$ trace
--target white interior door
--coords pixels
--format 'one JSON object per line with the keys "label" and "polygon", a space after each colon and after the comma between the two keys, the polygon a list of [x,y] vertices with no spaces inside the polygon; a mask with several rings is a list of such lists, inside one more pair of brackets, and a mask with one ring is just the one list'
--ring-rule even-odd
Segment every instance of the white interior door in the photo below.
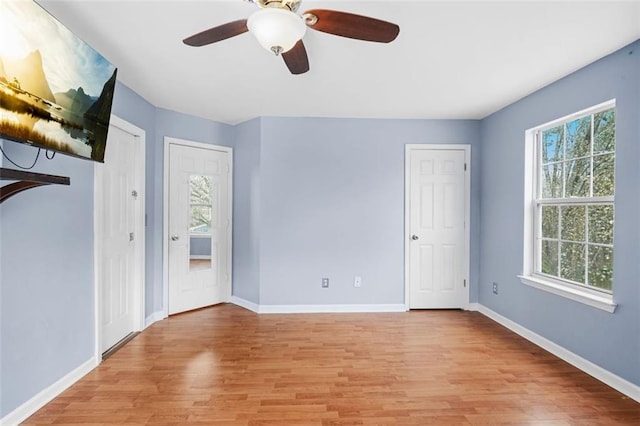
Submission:
{"label": "white interior door", "polygon": [[98,243],[96,269],[99,310],[99,351],[103,353],[132,332],[140,330],[142,281],[143,255],[140,255],[144,242],[140,222],[144,220],[141,193],[140,170],[138,170],[141,151],[137,145],[141,143],[136,136],[111,124],[109,131],[104,164],[96,164],[96,237]]}
{"label": "white interior door", "polygon": [[168,283],[169,291],[168,313],[173,314],[228,301],[231,295],[231,172],[231,156],[230,149],[193,143],[189,144],[169,143],[168,246]]}
{"label": "white interior door", "polygon": [[408,151],[408,242],[409,307],[413,309],[434,309],[465,308],[468,303],[467,270],[468,249],[467,249],[465,224],[469,199],[467,180],[467,150],[463,148],[433,149],[428,144]]}

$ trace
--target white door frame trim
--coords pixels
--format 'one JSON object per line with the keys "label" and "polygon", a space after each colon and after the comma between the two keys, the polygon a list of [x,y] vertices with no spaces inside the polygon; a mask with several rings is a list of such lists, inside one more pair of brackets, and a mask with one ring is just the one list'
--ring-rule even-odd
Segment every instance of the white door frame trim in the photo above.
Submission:
{"label": "white door frame trim", "polygon": [[465,162],[466,166],[465,177],[465,210],[464,214],[465,228],[465,247],[464,274],[466,283],[463,309],[469,310],[470,278],[469,279],[470,264],[470,187],[471,165],[471,144],[405,144],[405,203],[404,244],[405,273],[404,277],[405,297],[405,307],[407,311],[410,310],[410,285],[409,281],[410,273],[410,258],[409,254],[410,244],[409,234],[410,230],[410,180],[411,170],[410,155],[412,151],[425,150],[463,150],[465,154]]}
{"label": "white door frame trim", "polygon": [[[135,245],[134,280],[136,286],[134,304],[134,331],[140,331],[144,329],[145,323],[145,267],[146,259],[145,210],[145,169],[146,131],[112,114],[110,118],[110,125],[118,128],[134,136],[136,140],[135,174],[134,178],[138,193],[138,200],[135,213],[134,232],[140,243]],[[98,365],[102,359],[101,340],[102,336],[101,327],[101,307],[99,279],[102,266],[101,262],[102,254],[102,235],[100,231],[104,199],[101,188],[97,188],[98,165],[94,164],[94,171],[94,300],[94,328],[95,332],[94,353]]]}
{"label": "white door frame trim", "polygon": [[169,270],[168,265],[169,255],[168,251],[169,229],[169,164],[169,148],[172,144],[223,152],[229,154],[228,204],[228,212],[229,218],[228,235],[229,253],[228,257],[229,285],[232,286],[232,256],[233,252],[232,239],[233,218],[232,214],[233,208],[233,149],[230,147],[209,143],[205,143],[165,136],[164,139],[163,196],[163,231],[162,235],[163,265],[163,316],[166,318],[169,314]]}

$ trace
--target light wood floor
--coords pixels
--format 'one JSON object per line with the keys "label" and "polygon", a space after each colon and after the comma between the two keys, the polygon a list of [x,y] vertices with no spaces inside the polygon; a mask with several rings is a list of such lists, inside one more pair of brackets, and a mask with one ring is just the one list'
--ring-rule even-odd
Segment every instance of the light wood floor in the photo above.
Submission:
{"label": "light wood floor", "polygon": [[367,314],[258,315],[232,305],[222,305],[181,315],[154,324],[81,380],[26,421],[26,425],[55,424],[176,424],[197,423],[205,425],[437,425],[460,424],[595,425],[640,424],[640,405],[584,373],[549,354],[478,313],[454,311],[415,311],[407,313]]}

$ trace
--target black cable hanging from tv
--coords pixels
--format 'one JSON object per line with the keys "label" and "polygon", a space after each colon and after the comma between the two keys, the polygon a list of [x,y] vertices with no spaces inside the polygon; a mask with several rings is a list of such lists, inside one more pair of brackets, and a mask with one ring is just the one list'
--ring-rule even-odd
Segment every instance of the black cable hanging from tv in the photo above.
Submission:
{"label": "black cable hanging from tv", "polygon": [[[38,148],[38,150],[35,158],[31,166],[27,167],[25,167],[21,166],[8,157],[4,150],[3,150],[1,144],[0,147],[0,152],[1,150],[3,156],[12,164],[17,167],[23,170],[29,170],[33,169],[37,162],[40,154],[41,148]],[[46,155],[48,159],[49,158],[47,154],[44,155]]]}

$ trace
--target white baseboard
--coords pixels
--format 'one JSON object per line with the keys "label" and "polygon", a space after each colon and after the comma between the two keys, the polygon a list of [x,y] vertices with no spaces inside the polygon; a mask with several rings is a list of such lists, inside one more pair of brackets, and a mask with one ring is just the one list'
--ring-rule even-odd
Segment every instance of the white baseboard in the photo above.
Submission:
{"label": "white baseboard", "polygon": [[158,311],[153,313],[147,317],[145,319],[144,329],[145,329],[154,323],[158,321],[160,321],[166,318],[166,314],[162,311]]}
{"label": "white baseboard", "polygon": [[478,303],[471,304],[469,309],[478,311],[484,315],[514,332],[563,360],[622,393],[640,403],[640,387],[589,361],[559,345],[541,336],[530,330]]}
{"label": "white baseboard", "polygon": [[255,303],[241,298],[236,296],[231,296],[229,303],[231,303],[251,311],[257,313],[259,313],[260,306],[259,305]]}
{"label": "white baseboard", "polygon": [[284,314],[307,313],[359,313],[394,312],[406,312],[406,304],[343,304],[321,305],[259,305],[232,295],[230,302],[244,308],[260,314]]}
{"label": "white baseboard", "polygon": [[467,310],[472,311],[479,311],[481,306],[479,303],[471,302],[473,303],[469,303],[468,308]]}
{"label": "white baseboard", "polygon": [[98,365],[98,361],[94,356],[54,383],[40,392],[8,414],[0,420],[0,426],[11,426],[18,425],[80,379],[92,370]]}
{"label": "white baseboard", "polygon": [[392,312],[405,312],[406,308],[404,304],[353,304],[336,304],[334,305],[260,305],[259,313],[271,314],[290,313],[369,313]]}

